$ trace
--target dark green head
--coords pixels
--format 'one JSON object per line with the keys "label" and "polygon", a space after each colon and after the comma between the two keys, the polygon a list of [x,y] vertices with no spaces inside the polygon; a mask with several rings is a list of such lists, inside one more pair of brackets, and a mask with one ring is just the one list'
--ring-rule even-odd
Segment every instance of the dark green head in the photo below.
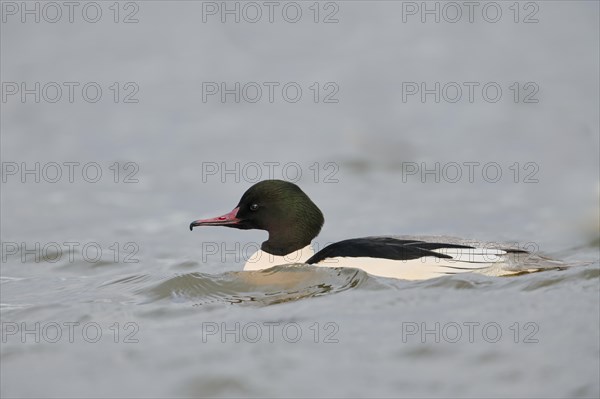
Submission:
{"label": "dark green head", "polygon": [[196,226],[224,226],[242,229],[257,229],[269,231],[269,239],[262,244],[262,249],[272,254],[281,256],[302,248],[309,244],[319,233],[324,222],[323,216],[320,210],[298,186],[292,183],[280,180],[265,180],[254,185],[246,191],[233,211],[220,217],[195,221],[190,224],[190,229]]}

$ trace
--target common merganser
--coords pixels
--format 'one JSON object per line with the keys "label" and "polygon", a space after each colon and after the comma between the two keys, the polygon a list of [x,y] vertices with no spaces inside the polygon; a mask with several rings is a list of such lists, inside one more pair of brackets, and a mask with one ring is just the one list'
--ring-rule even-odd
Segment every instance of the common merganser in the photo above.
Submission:
{"label": "common merganser", "polygon": [[[256,229],[269,231],[268,240],[262,243],[261,248],[245,264],[244,270],[260,270],[283,264],[302,263],[326,267],[349,267],[361,269],[372,275],[410,280],[420,280],[454,274],[474,271],[497,275],[505,275],[537,270],[514,266],[520,259],[528,259],[534,255],[522,250],[511,248],[480,248],[455,242],[447,243],[417,239],[403,239],[384,236],[347,239],[330,245],[315,253],[310,243],[319,233],[325,221],[322,212],[298,186],[290,182],[279,180],[266,180],[255,184],[244,193],[238,204],[231,212],[218,217],[193,221],[190,225],[190,230],[198,226],[222,226],[240,229]],[[543,258],[535,257],[537,262]]]}

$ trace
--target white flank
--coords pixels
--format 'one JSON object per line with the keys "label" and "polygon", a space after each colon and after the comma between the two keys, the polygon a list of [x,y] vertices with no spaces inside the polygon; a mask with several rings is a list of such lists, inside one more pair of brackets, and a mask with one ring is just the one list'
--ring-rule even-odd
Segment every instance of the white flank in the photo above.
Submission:
{"label": "white flank", "polygon": [[426,257],[410,260],[395,260],[378,258],[360,257],[344,257],[328,258],[315,265],[325,267],[350,267],[360,269],[370,274],[378,276],[395,278],[407,280],[420,280],[461,273],[477,271],[488,268],[502,261],[502,258],[496,256],[497,261],[478,262],[468,261],[460,261],[453,259],[445,259],[434,257]]}

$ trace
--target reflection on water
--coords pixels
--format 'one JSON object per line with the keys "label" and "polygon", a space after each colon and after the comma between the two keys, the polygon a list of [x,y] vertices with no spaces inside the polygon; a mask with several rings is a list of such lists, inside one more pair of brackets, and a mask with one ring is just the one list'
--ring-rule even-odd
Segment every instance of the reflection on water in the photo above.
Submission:
{"label": "reflection on water", "polygon": [[[362,287],[373,289],[381,289],[393,287],[402,289],[408,282],[371,276],[359,269],[347,268],[327,268],[301,264],[289,264],[258,271],[227,272],[220,274],[209,274],[196,272],[164,277],[154,276],[146,274],[123,277],[116,280],[103,283],[101,289],[111,288],[148,298],[138,303],[147,304],[165,300],[177,303],[190,303],[196,306],[219,303],[266,306],[342,292],[353,288]],[[411,284],[425,288],[479,289],[494,285],[494,279],[479,280],[475,273],[465,275],[411,282]],[[598,277],[598,269],[581,270],[577,275],[557,275],[540,279],[521,288],[526,291],[548,286],[570,279],[586,279]],[[524,271],[503,277],[508,279],[527,274],[566,270],[570,266],[566,265],[559,267],[534,269],[530,272]],[[173,268],[178,268],[180,264],[175,264]],[[517,279],[515,285],[520,285]]]}
{"label": "reflection on water", "polygon": [[369,280],[369,276],[361,270],[345,268],[319,268],[307,265],[284,265],[260,271],[240,272],[231,272],[215,275],[200,273],[190,273],[162,279],[158,281],[146,275],[129,276],[106,284],[107,285],[123,285],[139,294],[150,298],[145,304],[167,299],[176,302],[190,302],[196,305],[220,303],[239,304],[269,305],[340,292],[359,286]]}

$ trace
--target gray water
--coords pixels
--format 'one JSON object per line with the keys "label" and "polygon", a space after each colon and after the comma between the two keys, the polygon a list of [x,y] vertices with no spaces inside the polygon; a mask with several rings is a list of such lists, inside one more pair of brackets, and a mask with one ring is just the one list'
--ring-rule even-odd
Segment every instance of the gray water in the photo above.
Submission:
{"label": "gray water", "polygon": [[[440,23],[427,14],[421,23],[420,2],[361,1],[318,3],[317,24],[313,2],[277,3],[271,24],[263,5],[262,20],[246,22],[256,17],[253,9],[240,3],[240,23],[230,15],[223,24],[213,2],[144,1],[120,4],[116,16],[113,2],[98,2],[99,21],[90,23],[81,15],[85,3],[77,3],[71,24],[66,7],[54,24],[55,10],[39,2],[40,23],[28,14],[21,23],[21,3],[1,2],[1,397],[599,397],[600,389],[599,231],[599,5],[594,1],[477,3],[471,23],[466,7],[455,24],[452,6],[439,2]],[[261,272],[240,272],[246,259],[266,237],[265,232],[221,228],[187,230],[192,219],[220,215],[234,208],[240,196],[257,179],[282,178],[298,183],[322,210],[327,222],[314,244],[317,248],[350,237],[410,233],[411,235],[453,235],[491,246],[505,243],[565,262],[563,269],[503,278],[466,274],[412,282],[370,276],[355,269],[320,269],[305,265],[283,266]],[[230,90],[240,81],[240,101],[207,93],[225,81]],[[406,92],[425,83],[428,90],[440,81],[439,99]],[[94,21],[96,6],[88,6],[85,17]],[[34,92],[21,99],[21,83]],[[293,103],[294,88],[300,87],[303,97]],[[102,97],[93,103],[94,88],[101,87]],[[73,101],[68,98],[68,82],[74,87]],[[494,98],[494,88],[501,87],[502,97]],[[54,103],[57,84],[63,96]],[[454,103],[457,85],[463,96]],[[296,6],[303,13],[294,24]],[[273,103],[266,82],[274,87]]]}

